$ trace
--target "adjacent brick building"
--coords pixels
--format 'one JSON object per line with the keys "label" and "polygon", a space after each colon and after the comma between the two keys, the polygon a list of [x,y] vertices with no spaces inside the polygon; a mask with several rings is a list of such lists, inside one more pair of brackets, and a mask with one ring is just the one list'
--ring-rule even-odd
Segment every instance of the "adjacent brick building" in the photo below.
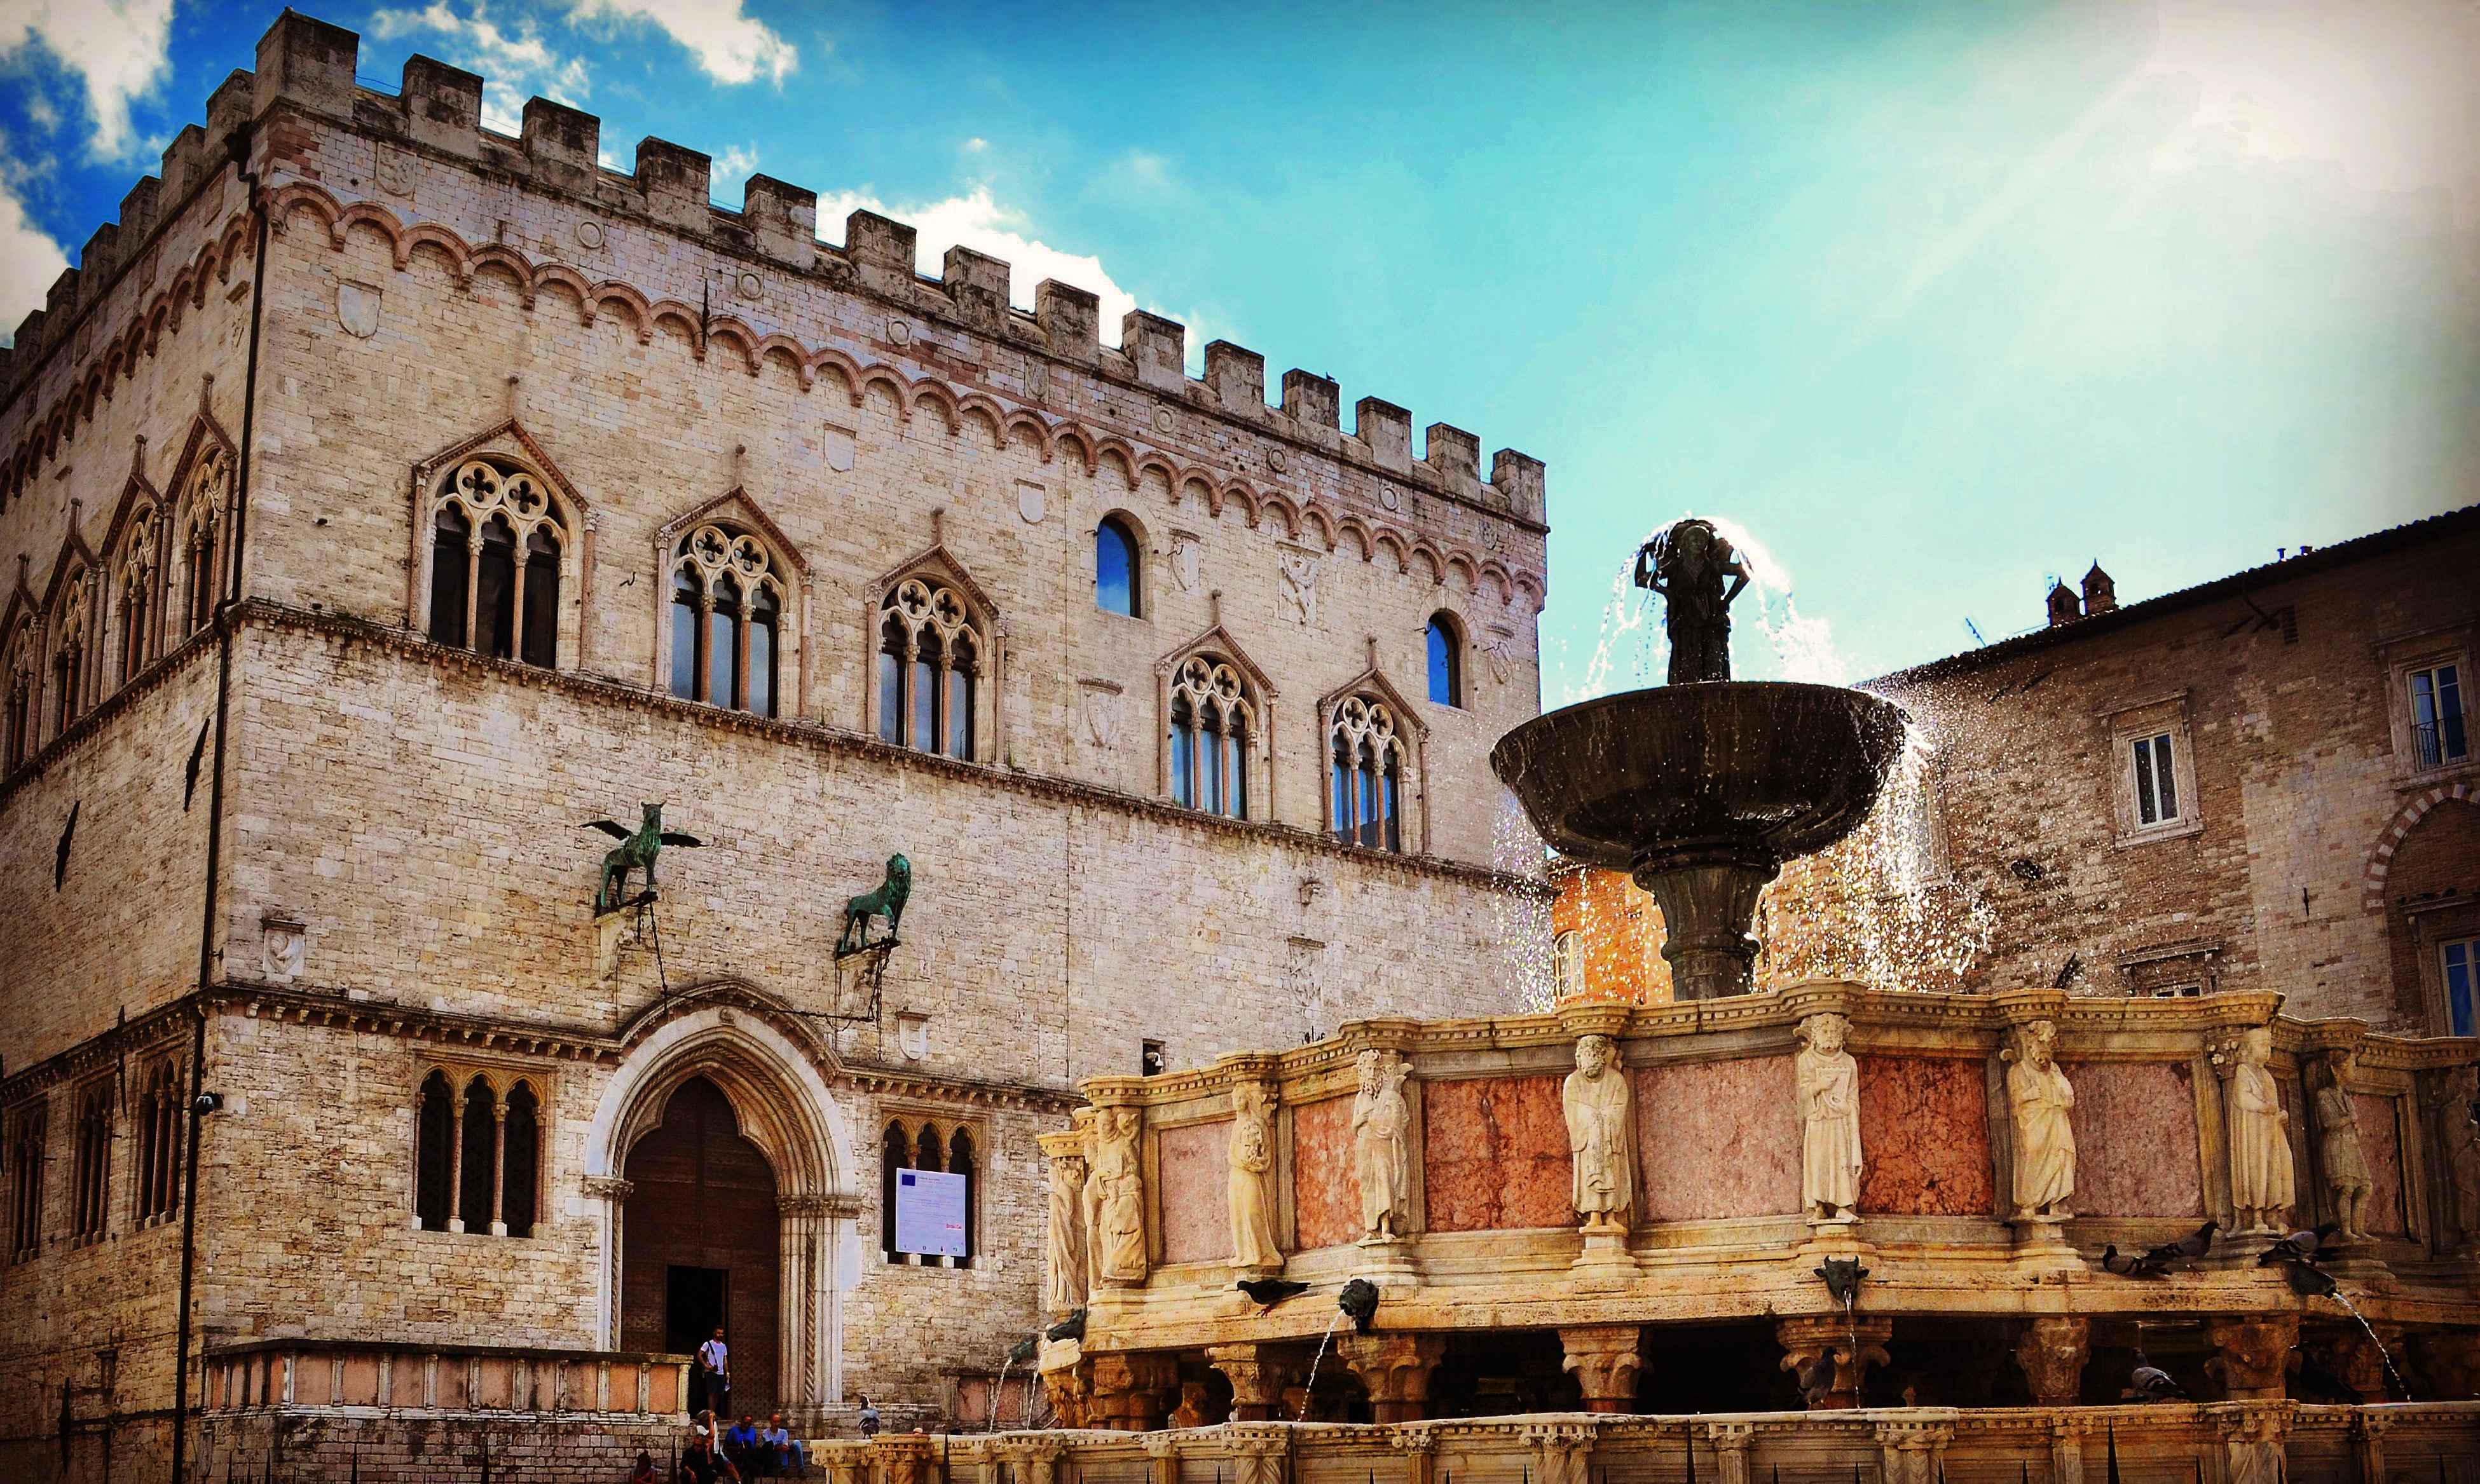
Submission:
{"label": "adjacent brick building", "polygon": [[[863,212],[821,244],[813,192],[754,176],[738,212],[710,205],[707,157],[649,139],[629,174],[601,167],[597,120],[537,98],[517,140],[481,128],[480,78],[416,57],[395,96],[356,83],[353,35],[288,13],[29,320],[0,368],[0,654],[8,689],[0,806],[0,1097],[9,1186],[0,1473],[161,1477],[173,1417],[266,1401],[270,1343],[396,1344],[472,1405],[678,1406],[657,1381],[603,1382],[728,1317],[740,1373],[736,1401],[819,1419],[869,1393],[900,1418],[941,1411],[1035,1323],[1043,1201],[1036,1134],[1063,1126],[1074,1081],[1330,1033],[1346,1017],[1470,1011],[1517,883],[1494,870],[1489,744],[1538,707],[1536,625],[1545,576],[1541,465],[1460,432],[1368,397],[1344,432],[1334,382],[1289,371],[1270,407],[1260,357],[1218,342],[1189,378],[1181,326],[1139,312],[1103,346],[1093,294],[1051,282],[1013,309],[1006,265],[957,247],[936,280],[916,273],[913,229]],[[969,1175],[969,1257],[894,1254],[883,1196],[900,1166]],[[664,851],[656,901],[598,914],[603,818],[634,828],[641,803],[702,843]],[[912,869],[899,948],[838,959],[845,907],[901,852]],[[337,1399],[407,1400],[413,1362],[336,1362]],[[460,1345],[531,1358],[440,1362]]]}
{"label": "adjacent brick building", "polygon": [[[2480,637],[2480,506],[2381,532],[2123,607],[2101,568],[2050,595],[2048,627],[1867,683],[1909,708],[1921,729],[1921,816],[1897,843],[1910,855],[1906,897],[1925,919],[1971,917],[1975,952],[1958,973],[1964,988],[2063,987],[2079,993],[2175,995],[2270,988],[2300,1017],[2350,1016],[2400,1035],[2472,1034],[2480,990],[2480,734],[2471,713],[2475,637]],[[1657,912],[1631,884],[1598,876],[1570,884],[1555,911],[1574,992],[1664,998]],[[1774,934],[1793,936],[1847,898],[1848,852],[1828,863],[1792,866],[1765,902]]]}

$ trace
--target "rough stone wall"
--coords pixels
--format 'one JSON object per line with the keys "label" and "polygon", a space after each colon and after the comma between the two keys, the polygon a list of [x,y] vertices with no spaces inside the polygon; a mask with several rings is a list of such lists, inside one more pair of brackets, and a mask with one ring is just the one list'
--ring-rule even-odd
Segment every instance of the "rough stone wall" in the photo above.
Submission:
{"label": "rough stone wall", "polygon": [[[1977,978],[1996,987],[2050,984],[2075,957],[2079,988],[2117,992],[2203,979],[2214,989],[2282,989],[2294,1015],[2358,1015],[2382,1028],[2426,1027],[2426,1009],[2395,985],[2384,915],[2366,904],[2366,874],[2392,819],[2433,781],[2397,751],[2387,642],[2473,621],[2471,572],[2480,535],[2465,521],[2422,542],[2329,570],[2251,575],[2248,596],[2269,626],[2235,596],[2080,638],[2070,627],[2054,642],[1915,686],[1897,676],[1887,689],[1931,727],[1940,752],[1944,820],[1955,870],[1998,908],[2001,940]],[[2131,840],[2113,823],[2123,759],[2107,713],[2181,691],[2196,792],[2196,832]],[[2209,947],[2213,955],[2147,960],[2168,949]],[[2027,882],[2011,866],[2030,859],[2041,874]]]}

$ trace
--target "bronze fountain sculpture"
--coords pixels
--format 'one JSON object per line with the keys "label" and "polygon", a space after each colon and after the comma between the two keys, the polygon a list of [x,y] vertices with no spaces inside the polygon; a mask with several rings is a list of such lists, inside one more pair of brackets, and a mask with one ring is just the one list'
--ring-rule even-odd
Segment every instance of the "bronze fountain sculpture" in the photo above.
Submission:
{"label": "bronze fountain sculpture", "polygon": [[1596,699],[1542,715],[1506,734],[1492,752],[1492,765],[1548,845],[1573,861],[1629,871],[1663,912],[1676,999],[1700,999],[1749,993],[1757,943],[1748,933],[1759,894],[1789,859],[1815,853],[1845,837],[1865,819],[1903,744],[1905,714],[1883,699],[1833,685],[1729,680],[1728,606],[1749,580],[1736,551],[1710,523],[1687,519],[1660,533],[1638,553],[1637,583],[1663,596],[1671,652],[1667,685]]}

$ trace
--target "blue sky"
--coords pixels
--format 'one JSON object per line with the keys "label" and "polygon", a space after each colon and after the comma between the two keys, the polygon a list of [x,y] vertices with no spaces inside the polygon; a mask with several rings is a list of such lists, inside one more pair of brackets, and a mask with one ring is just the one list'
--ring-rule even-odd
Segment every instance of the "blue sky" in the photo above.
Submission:
{"label": "blue sky", "polygon": [[[310,5],[361,36],[364,77],[391,89],[416,50],[480,71],[504,127],[537,91],[599,114],[612,164],[651,133],[710,152],[728,205],[752,168],[817,190],[829,241],[851,204],[870,203],[922,225],[925,263],[958,240],[1013,260],[1019,296],[1054,275],[1187,321],[1192,357],[1218,336],[1413,409],[1548,461],[1554,597],[1542,628],[1549,702],[1655,675],[1640,609],[1613,582],[1648,529],[1688,511],[1727,519],[1765,554],[1767,586],[1741,603],[1740,673],[1848,680],[2037,624],[2048,578],[2102,561],[2131,601],[2480,498],[2480,10],[2468,2],[1622,6],[797,6],[729,0]],[[12,327],[227,69],[245,66],[276,7],[168,0],[0,0],[0,322]]]}

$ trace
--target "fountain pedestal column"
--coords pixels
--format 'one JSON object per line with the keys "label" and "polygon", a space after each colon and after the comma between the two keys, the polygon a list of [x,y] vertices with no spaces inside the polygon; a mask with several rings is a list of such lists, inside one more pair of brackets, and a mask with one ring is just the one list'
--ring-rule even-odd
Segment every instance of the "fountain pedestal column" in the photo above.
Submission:
{"label": "fountain pedestal column", "polygon": [[1168,1409],[1168,1398],[1177,1393],[1176,1365],[1172,1356],[1152,1353],[1114,1353],[1092,1357],[1089,1422],[1119,1431],[1148,1431],[1159,1427]]}
{"label": "fountain pedestal column", "polygon": [[2289,1355],[2298,1341],[2298,1317],[2294,1314],[2249,1318],[2219,1319],[2207,1326],[2205,1338],[2218,1352],[2207,1361],[2206,1369],[2223,1382],[2232,1400],[2280,1400],[2286,1395],[2286,1379]]}
{"label": "fountain pedestal column", "polygon": [[2072,1316],[2045,1316],[2031,1320],[2019,1338],[2015,1353],[2037,1406],[2073,1407],[2080,1399],[2082,1373],[2088,1355],[2090,1319]]}
{"label": "fountain pedestal column", "polygon": [[1636,883],[1654,897],[1663,914],[1666,938],[1662,954],[1672,969],[1673,1000],[1718,998],[1749,992],[1758,941],[1744,931],[1753,918],[1760,894],[1780,871],[1780,861],[1763,845],[1721,843],[1703,848],[1667,847],[1657,861],[1640,862],[1632,873]]}

